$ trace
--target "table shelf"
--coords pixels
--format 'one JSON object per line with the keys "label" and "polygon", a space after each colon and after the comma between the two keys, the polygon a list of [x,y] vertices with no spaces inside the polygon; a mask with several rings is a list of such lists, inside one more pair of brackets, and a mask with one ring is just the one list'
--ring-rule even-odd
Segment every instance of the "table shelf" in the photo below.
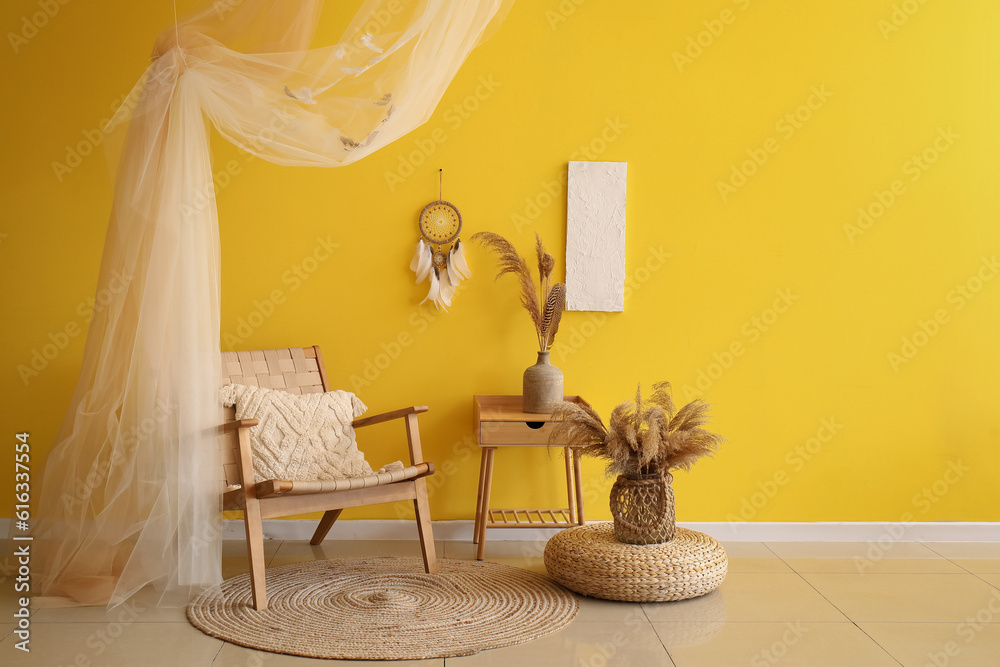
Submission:
{"label": "table shelf", "polygon": [[537,508],[537,509],[518,508],[514,509],[488,509],[486,528],[536,528],[569,527],[579,525],[574,519],[572,510],[568,508],[548,509]]}

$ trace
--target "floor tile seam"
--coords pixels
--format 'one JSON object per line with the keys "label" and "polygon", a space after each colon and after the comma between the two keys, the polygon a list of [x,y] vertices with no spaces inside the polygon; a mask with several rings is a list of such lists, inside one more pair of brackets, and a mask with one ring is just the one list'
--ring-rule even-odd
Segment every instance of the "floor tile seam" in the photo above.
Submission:
{"label": "floor tile seam", "polygon": [[994,589],[1000,591],[1000,584],[995,584],[985,579],[983,575],[989,575],[995,573],[980,573],[968,572],[970,574]]}
{"label": "floor tile seam", "polygon": [[826,596],[807,579],[800,573],[795,572],[795,575],[799,577],[802,581],[819,595],[824,600],[847,620],[854,622],[854,619],[853,619],[831,600]]}
{"label": "floor tile seam", "polygon": [[[876,562],[884,560],[897,561],[946,561],[951,559],[935,554],[931,556],[883,556],[877,559]],[[785,557],[791,560],[811,560],[852,561],[860,559],[866,560],[869,558],[855,555],[853,556],[844,556],[805,556]]]}
{"label": "floor tile seam", "polygon": [[220,640],[221,644],[210,662],[209,662],[207,667],[214,667],[222,652],[226,645],[229,643],[224,640]]}
{"label": "floor tile seam", "polygon": [[[870,625],[880,624],[887,625],[928,625],[955,626],[967,621],[964,620],[958,621],[953,620],[947,621],[897,621],[875,620],[863,620],[858,622]],[[977,625],[1000,625],[1000,620],[983,623],[977,621]]]}
{"label": "floor tile seam", "polygon": [[[853,619],[831,601],[824,595],[804,577],[797,573],[808,584],[841,613],[853,622],[862,622],[866,623],[874,621],[867,619]],[[966,573],[883,573],[881,574],[910,574],[910,576],[966,576]],[[969,574],[996,590],[1000,590],[1000,586],[995,585],[971,573],[967,573]],[[845,574],[847,573],[820,573],[830,575]],[[1000,619],[996,622],[991,622],[990,624],[1000,623]],[[904,623],[909,621],[897,621]],[[854,577],[860,575],[850,575]],[[941,621],[945,623],[950,621]]]}
{"label": "floor tile seam", "polygon": [[994,574],[991,572],[979,572],[981,573],[970,572],[971,575],[988,586],[992,587],[994,591],[995,590],[1000,591],[1000,583],[995,584],[991,581],[987,581],[982,575],[987,574]]}
{"label": "floor tile seam", "polygon": [[774,557],[784,562],[784,559],[773,549],[771,547],[767,542],[760,542],[764,547],[766,549],[771,553],[772,553]]}
{"label": "floor tile seam", "polygon": [[[678,623],[707,624],[723,625],[732,624],[780,624],[788,622],[787,618],[780,620],[737,620],[715,621],[698,621],[668,620],[650,621],[651,624],[674,624]],[[800,623],[812,625],[843,625],[854,624],[855,622],[849,619],[840,621],[818,620],[809,620],[795,619]]]}
{"label": "floor tile seam", "polygon": [[[938,576],[965,576],[969,574],[977,577],[977,573],[969,572],[964,570],[961,572],[864,572],[860,573],[848,572],[832,572],[828,571],[816,572],[796,571],[797,574],[816,574],[831,575],[854,576],[869,576],[873,575],[892,576],[921,576],[925,575]],[[990,573],[978,573],[981,574],[992,574]]]}
{"label": "floor tile seam", "polygon": [[935,550],[931,547],[924,543],[924,546],[942,558],[959,566],[962,567],[960,561],[967,560],[1000,560],[1000,558],[992,557],[949,557],[940,552]]}
{"label": "floor tile seam", "polygon": [[[111,624],[115,623],[123,626],[127,624],[112,619],[106,620],[75,620],[71,621],[57,620],[48,621],[44,620],[32,619],[36,623],[49,625],[64,624],[96,625],[103,624]],[[145,621],[134,620],[126,625],[146,625],[169,624],[187,624],[190,622],[186,619],[181,620]]]}
{"label": "floor tile seam", "polygon": [[[278,544],[273,553],[270,557],[266,559],[265,564],[265,568],[269,567],[273,561],[284,544],[285,540],[279,540]],[[245,556],[249,561],[249,552]]]}
{"label": "floor tile seam", "polygon": [[796,570],[795,573],[805,575],[830,575],[857,576],[861,577],[873,575],[896,576],[946,575],[960,575],[975,574],[966,571],[958,572],[925,571],[895,572],[867,572],[863,573],[835,571],[818,571]]}
{"label": "floor tile seam", "polygon": [[852,624],[863,634],[867,637],[887,655],[892,660],[902,667],[903,663],[898,659],[884,646],[876,639],[868,633],[862,628],[860,626],[857,621],[852,620]]}
{"label": "floor tile seam", "polygon": [[945,556],[939,551],[930,546],[931,543],[920,542],[920,544],[926,548],[934,553],[938,554],[939,556],[948,560],[952,560]]}
{"label": "floor tile seam", "polygon": [[652,623],[651,619],[649,618],[648,614],[647,614],[642,602],[637,602],[638,606],[643,615],[648,623]]}
{"label": "floor tile seam", "polygon": [[671,667],[677,667],[677,664],[674,660],[674,658],[669,649],[665,644],[663,639],[656,630],[652,622],[648,617],[645,610],[640,603],[640,609],[647,620],[654,635],[666,654]]}
{"label": "floor tile seam", "polygon": [[[794,573],[799,573],[785,558],[778,556],[775,551],[771,553],[775,553],[775,557],[787,568]],[[765,544],[766,548],[770,549],[770,547]]]}
{"label": "floor tile seam", "polygon": [[[839,556],[832,557],[820,556],[792,556],[782,557],[775,549],[771,547],[771,544],[843,544],[843,542],[762,542],[762,544],[778,558],[803,559],[817,559],[848,560],[865,557],[856,555],[847,557]],[[936,560],[940,559],[949,560],[948,557],[920,542],[899,542],[893,541],[891,545],[906,544],[917,544],[926,548],[934,556],[897,556],[896,559],[915,560]],[[867,542],[855,542],[858,544],[871,545],[875,542],[869,541]],[[894,557],[886,555],[881,557],[879,560],[892,558]]]}
{"label": "floor tile seam", "polygon": [[[870,624],[878,623],[885,624],[891,624],[914,625],[920,624],[933,625],[946,625],[957,626],[967,622],[969,618],[931,621],[923,620],[880,620],[872,618],[860,618],[853,622],[859,623]],[[1000,626],[1000,620],[995,621],[981,622],[976,621],[976,625],[991,626]]]}

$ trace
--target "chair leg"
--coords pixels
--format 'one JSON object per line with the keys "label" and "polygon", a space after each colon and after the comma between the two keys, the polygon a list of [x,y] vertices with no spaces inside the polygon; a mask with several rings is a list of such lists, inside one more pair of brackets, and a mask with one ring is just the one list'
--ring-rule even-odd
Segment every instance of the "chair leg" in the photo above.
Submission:
{"label": "chair leg", "polygon": [[438,570],[426,485],[425,478],[418,478],[414,483],[416,495],[414,501],[415,512],[425,570],[429,574],[436,574]]}
{"label": "chair leg", "polygon": [[335,522],[339,517],[343,510],[337,509],[335,510],[327,510],[322,517],[316,530],[310,541],[310,545],[318,545],[323,541]]}
{"label": "chair leg", "polygon": [[250,575],[254,610],[263,611],[267,609],[267,602],[265,580],[265,563],[263,549],[262,521],[259,502],[256,498],[247,498],[244,513],[247,547],[251,571]]}

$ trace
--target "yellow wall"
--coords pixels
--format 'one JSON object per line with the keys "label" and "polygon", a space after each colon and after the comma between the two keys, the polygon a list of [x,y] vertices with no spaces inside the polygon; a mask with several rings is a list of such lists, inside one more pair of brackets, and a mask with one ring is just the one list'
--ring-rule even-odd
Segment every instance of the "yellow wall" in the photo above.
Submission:
{"label": "yellow wall", "polygon": [[[534,361],[533,335],[510,282],[492,282],[492,258],[470,245],[474,275],[447,315],[418,304],[426,288],[414,286],[407,267],[416,239],[416,214],[437,192],[437,168],[445,168],[445,196],[462,210],[467,235],[480,230],[499,231],[527,252],[537,231],[562,263],[565,223],[564,177],[568,158],[628,161],[627,297],[624,314],[567,313],[552,358],[565,371],[567,391],[584,395],[604,414],[642,383],[669,379],[681,398],[703,395],[714,405],[716,428],[731,442],[675,481],[680,521],[1000,520],[995,490],[1000,476],[996,330],[1000,320],[1000,280],[994,280],[1000,248],[997,185],[1000,6],[990,0],[680,1],[520,0],[498,33],[468,59],[429,124],[360,164],[333,170],[275,167],[213,139],[217,172],[233,161],[240,173],[219,177],[218,199],[223,247],[223,331],[253,348],[319,343],[323,345],[333,385],[357,391],[375,412],[420,402],[432,407],[422,419],[425,452],[439,467],[431,508],[436,519],[472,518],[478,462],[471,438],[473,393],[518,393],[522,369]],[[5,275],[0,342],[3,358],[1,435],[30,430],[37,473],[59,426],[80,368],[84,334],[66,337],[65,346],[26,386],[17,370],[51,339],[80,324],[95,285],[112,189],[101,149],[58,180],[51,165],[94,130],[140,75],[157,32],[171,21],[171,2],[53,2],[59,11],[14,53],[9,33],[0,50],[5,91],[0,256]],[[543,452],[503,452],[498,459],[496,505],[560,504],[559,461]],[[609,518],[600,462],[586,461],[589,518]],[[14,0],[0,9],[2,32],[18,34],[40,5],[37,0]],[[293,271],[327,238],[340,246],[305,279],[295,282]],[[0,457],[0,516],[11,516],[12,450]],[[401,428],[392,424],[360,442],[377,462]],[[250,333],[239,327],[277,289],[284,301]],[[348,12],[331,6],[323,36],[332,37]],[[351,511],[351,518],[396,518],[392,507]],[[879,197],[888,204],[866,227],[858,225],[859,207],[880,212]]]}

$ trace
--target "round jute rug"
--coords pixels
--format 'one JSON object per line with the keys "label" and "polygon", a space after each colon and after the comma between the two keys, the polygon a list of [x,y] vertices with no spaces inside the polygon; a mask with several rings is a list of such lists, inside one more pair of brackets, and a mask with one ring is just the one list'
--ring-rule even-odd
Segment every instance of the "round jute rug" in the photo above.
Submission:
{"label": "round jute rug", "polygon": [[575,616],[579,607],[575,596],[540,574],[496,563],[438,558],[439,575],[427,575],[419,558],[370,558],[311,561],[267,569],[268,610],[259,613],[252,608],[249,574],[238,576],[206,591],[187,606],[189,622],[206,633],[232,643],[264,651],[311,657],[364,660],[418,659],[461,656],[532,640],[565,627]]}

